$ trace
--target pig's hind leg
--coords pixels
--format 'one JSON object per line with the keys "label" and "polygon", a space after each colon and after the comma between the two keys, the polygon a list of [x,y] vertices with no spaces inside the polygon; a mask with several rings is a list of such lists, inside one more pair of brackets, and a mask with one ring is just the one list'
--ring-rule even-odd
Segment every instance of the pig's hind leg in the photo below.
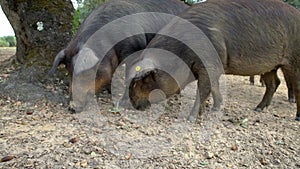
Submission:
{"label": "pig's hind leg", "polygon": [[282,69],[284,73],[286,78],[289,80],[290,84],[292,87],[294,93],[297,106],[297,111],[295,120],[300,121],[300,69],[297,64],[296,64],[292,70],[290,67],[283,67]]}
{"label": "pig's hind leg", "polygon": [[291,78],[283,68],[282,71],[286,82],[286,84],[288,91],[288,99],[290,103],[294,103],[296,102],[294,94],[294,92],[292,83],[292,79]]}
{"label": "pig's hind leg", "polygon": [[280,83],[280,81],[277,75],[277,70],[273,70],[271,71],[266,73],[262,75],[261,76],[262,80],[264,81],[266,86],[266,90],[262,100],[259,104],[255,109],[255,111],[261,112],[264,108],[270,105],[272,98],[274,94]]}

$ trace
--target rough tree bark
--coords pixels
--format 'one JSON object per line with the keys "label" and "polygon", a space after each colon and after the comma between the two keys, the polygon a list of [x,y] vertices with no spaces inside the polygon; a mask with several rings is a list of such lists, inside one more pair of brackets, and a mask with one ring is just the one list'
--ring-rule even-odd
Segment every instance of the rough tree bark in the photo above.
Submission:
{"label": "rough tree bark", "polygon": [[23,63],[27,66],[35,65],[42,66],[48,66],[52,64],[53,59],[59,50],[61,50],[71,38],[71,33],[73,22],[74,7],[73,6],[71,0],[0,0],[0,4],[2,8],[14,30],[17,41],[17,45],[16,58],[18,62]]}

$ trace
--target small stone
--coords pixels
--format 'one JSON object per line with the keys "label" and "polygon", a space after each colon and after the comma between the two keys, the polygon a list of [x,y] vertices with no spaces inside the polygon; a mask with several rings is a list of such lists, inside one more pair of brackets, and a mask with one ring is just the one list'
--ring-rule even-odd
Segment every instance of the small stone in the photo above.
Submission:
{"label": "small stone", "polygon": [[118,121],[116,125],[119,126],[125,126],[125,123],[121,121]]}
{"label": "small stone", "polygon": [[46,113],[45,111],[44,116],[44,117],[49,119],[50,118],[53,116],[53,113],[51,112]]}
{"label": "small stone", "polygon": [[30,116],[25,116],[25,119],[30,121],[31,119],[32,121],[32,117]]}
{"label": "small stone", "polygon": [[91,154],[92,151],[91,150],[89,147],[84,147],[83,146],[82,151],[87,155]]}
{"label": "small stone", "polygon": [[206,152],[205,154],[205,158],[210,159],[212,159],[214,156],[214,154],[210,152]]}
{"label": "small stone", "polygon": [[275,162],[272,164],[279,165],[280,165],[280,161],[281,160],[277,159],[273,161]]}
{"label": "small stone", "polygon": [[261,158],[260,161],[261,164],[263,165],[267,165],[268,163],[266,159],[265,158]]}
{"label": "small stone", "polygon": [[23,119],[21,122],[21,125],[27,125],[27,124]]}
{"label": "small stone", "polygon": [[80,166],[85,168],[86,166],[87,168],[88,162],[87,164],[87,160],[83,160],[80,162]]}
{"label": "small stone", "polygon": [[93,150],[93,152],[91,152],[91,156],[94,157],[96,156],[96,154]]}
{"label": "small stone", "polygon": [[65,142],[63,145],[64,147],[69,148],[72,146],[72,143],[68,142]]}
{"label": "small stone", "polygon": [[125,157],[126,160],[130,160],[132,156],[131,152],[130,154],[129,152]]}
{"label": "small stone", "polygon": [[74,165],[79,167],[81,164],[79,161],[75,163],[76,164]]}
{"label": "small stone", "polygon": [[103,154],[104,152],[105,151],[101,148],[98,147],[95,149],[98,154]]}
{"label": "small stone", "polygon": [[225,165],[230,168],[233,167],[233,164],[229,163]]}
{"label": "small stone", "polygon": [[254,126],[259,126],[259,123],[256,123],[255,121]]}
{"label": "small stone", "polygon": [[40,120],[40,117],[38,116],[32,116],[32,119],[36,121]]}
{"label": "small stone", "polygon": [[60,161],[61,157],[59,155],[55,155],[54,158],[54,159],[56,162]]}

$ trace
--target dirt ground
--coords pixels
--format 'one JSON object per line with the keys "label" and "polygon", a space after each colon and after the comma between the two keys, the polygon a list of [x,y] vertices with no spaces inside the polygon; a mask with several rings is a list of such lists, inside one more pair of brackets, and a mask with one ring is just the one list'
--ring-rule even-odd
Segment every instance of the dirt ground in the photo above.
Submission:
{"label": "dirt ground", "polygon": [[[287,102],[287,91],[282,74],[279,72],[282,82],[273,98],[271,105],[261,113],[252,111],[261,99],[265,89],[258,82],[258,75],[255,79],[257,83],[253,86],[249,85],[248,77],[234,76],[224,76],[226,80],[226,97],[223,109],[219,112],[206,112],[199,121],[193,124],[185,120],[194,102],[195,84],[191,84],[185,89],[179,102],[173,101],[152,106],[150,110],[144,112],[121,109],[120,113],[114,113],[110,111],[113,107],[111,97],[105,93],[101,94],[96,105],[92,108],[81,113],[73,113],[68,110],[68,104],[67,77],[62,73],[54,77],[39,77],[37,72],[46,70],[32,67],[25,69],[18,65],[11,65],[12,60],[10,56],[14,54],[14,49],[8,49],[0,48],[0,159],[0,168],[103,168],[107,169],[124,168],[156,168],[160,169],[185,168],[210,168],[214,169],[233,168],[278,168],[283,169],[300,168],[300,123],[295,121],[296,105]],[[212,105],[210,99],[207,106]]]}

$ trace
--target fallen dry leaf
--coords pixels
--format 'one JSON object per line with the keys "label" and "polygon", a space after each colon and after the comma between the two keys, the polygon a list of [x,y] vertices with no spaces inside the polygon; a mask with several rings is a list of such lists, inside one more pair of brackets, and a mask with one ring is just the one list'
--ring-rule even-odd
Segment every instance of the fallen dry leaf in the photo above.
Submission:
{"label": "fallen dry leaf", "polygon": [[6,162],[11,160],[15,158],[15,156],[6,156],[2,158],[1,157],[0,162]]}
{"label": "fallen dry leaf", "polygon": [[78,142],[79,141],[79,137],[75,137],[71,139],[70,138],[69,142],[74,143]]}
{"label": "fallen dry leaf", "polygon": [[33,111],[29,111],[25,113],[28,115],[32,115],[33,113]]}
{"label": "fallen dry leaf", "polygon": [[238,146],[236,145],[235,145],[231,147],[231,150],[236,151],[238,150]]}
{"label": "fallen dry leaf", "polygon": [[132,156],[132,153],[128,153],[127,157],[126,155],[125,158],[126,160],[130,160]]}

